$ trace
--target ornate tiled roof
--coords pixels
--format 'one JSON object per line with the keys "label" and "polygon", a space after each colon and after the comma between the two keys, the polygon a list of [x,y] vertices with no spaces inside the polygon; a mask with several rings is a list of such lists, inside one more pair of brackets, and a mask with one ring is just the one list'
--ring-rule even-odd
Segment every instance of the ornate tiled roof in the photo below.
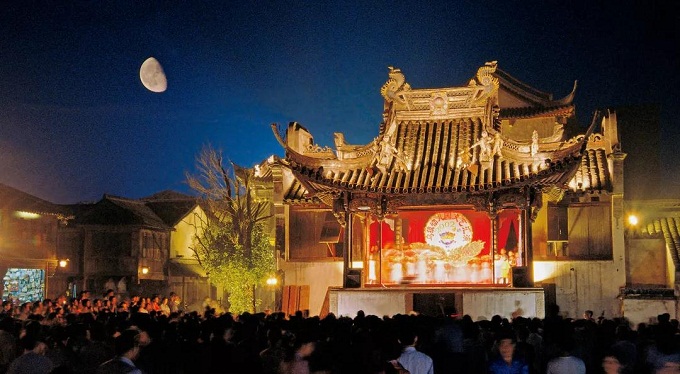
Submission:
{"label": "ornate tiled roof", "polygon": [[300,182],[300,181],[294,178],[291,182],[290,187],[285,191],[284,196],[284,202],[289,203],[311,203],[316,201],[308,195],[308,191]]}
{"label": "ornate tiled roof", "polygon": [[557,100],[553,100],[553,95],[539,90],[521,81],[499,68],[496,68],[492,75],[499,81],[500,89],[506,93],[513,96],[526,103],[526,107],[536,108],[534,109],[545,108],[573,107],[572,104],[575,94],[578,82],[574,82],[572,90],[569,94],[562,98]]}
{"label": "ornate tiled roof", "polygon": [[544,107],[525,107],[505,108],[501,108],[499,117],[502,119],[521,118],[530,118],[540,116],[572,116],[574,113],[574,107],[571,103],[567,105],[563,105]]}
{"label": "ornate tiled roof", "polygon": [[[530,140],[508,138],[501,131],[500,122],[504,110],[507,116],[545,116],[566,117],[573,115],[573,92],[564,99],[553,101],[551,95],[531,88],[497,69],[495,61],[480,67],[475,77],[466,86],[436,89],[412,89],[399,69],[390,68],[389,79],[381,90],[385,103],[382,123],[378,135],[371,143],[364,145],[346,145],[342,134],[336,132],[336,151],[315,145],[310,135],[305,128],[295,123],[290,124],[284,138],[273,125],[274,132],[287,153],[281,164],[291,170],[300,183],[289,186],[286,195],[291,201],[311,198],[316,195],[339,190],[379,194],[448,193],[464,192],[469,193],[486,192],[528,185],[539,187],[554,186],[565,187],[579,168],[588,170],[581,172],[580,178],[598,186],[611,186],[610,181],[599,170],[606,170],[602,152],[589,152],[584,165],[582,159],[597,119],[595,119],[585,135],[565,140],[556,135],[540,139],[535,128]],[[518,108],[501,108],[498,101],[500,88],[509,102],[521,104]]]}
{"label": "ornate tiled roof", "polygon": [[601,190],[610,191],[612,188],[611,174],[607,158],[608,158],[605,149],[587,149],[581,160],[580,166],[576,171],[569,183],[569,187],[574,190]]}
{"label": "ornate tiled roof", "polygon": [[481,122],[479,118],[436,122],[404,122],[398,124],[394,140],[382,147],[393,147],[392,152],[399,157],[391,156],[385,161],[380,150],[349,161],[319,160],[288,150],[287,155],[288,165],[298,177],[317,184],[341,189],[400,194],[407,193],[438,193],[491,190],[519,184],[550,184],[569,181],[571,172],[580,164],[582,141],[574,141],[554,150],[539,144],[532,156],[531,144],[520,144],[509,141],[503,143],[495,155],[484,154],[475,141],[483,136]]}
{"label": "ornate tiled roof", "polygon": [[[587,149],[583,156],[577,169],[568,184],[569,188],[574,191],[581,190],[612,191],[612,175],[607,158],[607,153],[605,149],[598,148],[596,149]],[[299,180],[294,178],[291,182],[290,186],[285,192],[284,197],[284,201],[289,204],[302,204],[319,203],[318,199],[314,198],[302,184]],[[548,182],[552,178],[545,178],[543,182]]]}

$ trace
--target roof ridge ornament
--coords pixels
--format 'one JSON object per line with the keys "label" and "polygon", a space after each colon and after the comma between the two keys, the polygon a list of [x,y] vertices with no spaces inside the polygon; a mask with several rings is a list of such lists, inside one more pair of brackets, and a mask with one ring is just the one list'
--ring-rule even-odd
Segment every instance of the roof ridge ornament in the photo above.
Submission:
{"label": "roof ridge ornament", "polygon": [[388,81],[382,86],[380,91],[386,102],[398,101],[399,103],[403,103],[404,99],[399,97],[398,93],[402,91],[409,91],[411,88],[409,84],[405,82],[405,77],[401,70],[401,69],[389,66]]}
{"label": "roof ridge ornament", "polygon": [[493,75],[497,69],[497,61],[485,62],[485,65],[480,67],[477,72],[475,79],[471,79],[468,85],[470,87],[476,87],[480,84],[484,88],[480,90],[474,95],[473,102],[477,104],[485,100],[499,90],[499,79]]}

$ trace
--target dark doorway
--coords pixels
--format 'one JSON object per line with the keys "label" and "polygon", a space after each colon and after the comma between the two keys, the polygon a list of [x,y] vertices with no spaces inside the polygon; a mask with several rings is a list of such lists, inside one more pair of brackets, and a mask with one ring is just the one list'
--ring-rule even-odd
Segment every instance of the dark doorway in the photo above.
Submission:
{"label": "dark doorway", "polygon": [[456,305],[455,301],[456,297],[455,293],[415,293],[413,296],[413,308],[415,312],[431,316],[448,316],[457,313]]}

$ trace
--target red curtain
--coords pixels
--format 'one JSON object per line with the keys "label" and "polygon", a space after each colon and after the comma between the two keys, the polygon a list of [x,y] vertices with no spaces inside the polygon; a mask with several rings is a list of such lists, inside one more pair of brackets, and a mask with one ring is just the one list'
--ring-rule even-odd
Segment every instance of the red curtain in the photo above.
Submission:
{"label": "red curtain", "polygon": [[512,228],[514,228],[514,243],[515,248],[507,248],[509,250],[516,250],[519,242],[519,210],[507,209],[500,212],[498,216],[498,234],[497,236],[498,248],[505,248],[508,243],[508,238]]}

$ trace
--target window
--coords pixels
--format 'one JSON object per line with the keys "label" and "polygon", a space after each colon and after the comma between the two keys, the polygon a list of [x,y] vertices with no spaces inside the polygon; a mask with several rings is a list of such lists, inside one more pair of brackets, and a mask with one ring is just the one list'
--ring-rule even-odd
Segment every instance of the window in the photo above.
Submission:
{"label": "window", "polygon": [[342,248],[343,248],[341,227],[331,212],[326,210],[310,210],[298,211],[290,210],[290,232],[288,252],[290,260],[297,260],[339,259],[342,258]]}
{"label": "window", "polygon": [[565,205],[548,205],[548,216],[547,257],[564,257],[568,256],[568,207]]}
{"label": "window", "polygon": [[163,236],[161,233],[145,232],[143,235],[142,254],[142,258],[152,258],[156,260],[160,260],[163,247]]}
{"label": "window", "polygon": [[94,255],[99,256],[111,257],[124,256],[129,256],[131,249],[131,237],[129,233],[98,232],[94,232],[92,235],[92,251]]}
{"label": "window", "polygon": [[548,241],[568,241],[568,206],[548,206]]}
{"label": "window", "polygon": [[595,202],[590,204],[558,205],[552,205],[548,207],[547,242],[547,248],[546,259],[579,260],[606,260],[612,258],[611,228],[611,215],[609,205]]}
{"label": "window", "polygon": [[569,256],[581,259],[612,259],[612,254],[610,210],[608,205],[586,205],[584,206],[575,206],[569,207]]}

